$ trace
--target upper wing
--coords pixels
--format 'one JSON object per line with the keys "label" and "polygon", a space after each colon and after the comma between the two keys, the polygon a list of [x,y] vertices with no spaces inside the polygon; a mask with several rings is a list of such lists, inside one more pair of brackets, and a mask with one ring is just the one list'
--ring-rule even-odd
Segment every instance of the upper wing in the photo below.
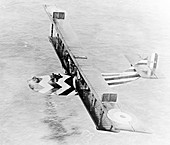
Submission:
{"label": "upper wing", "polygon": [[[77,36],[73,30],[69,22],[69,17],[67,17],[67,13],[63,10],[58,9],[55,5],[44,5],[44,8],[51,22],[54,26],[54,31],[57,31],[60,35],[60,36],[64,38],[64,41],[66,41],[68,46],[73,49],[76,48],[76,49],[79,48],[80,50],[81,46],[80,42]],[[53,18],[53,13],[55,12],[64,12],[65,14],[65,18],[63,19],[57,19],[57,20],[56,22]],[[56,35],[56,32],[55,33],[54,35]]]}
{"label": "upper wing", "polygon": [[[79,60],[80,67],[84,76],[85,80],[85,82],[87,82],[90,87],[91,91],[94,95],[96,92],[96,97],[99,102],[95,105],[96,110],[95,113],[98,114],[102,114],[101,109],[104,111],[103,115],[100,121],[100,125],[105,128],[109,129],[108,127],[110,124],[113,125],[113,129],[110,129],[110,131],[114,131],[114,132],[122,130],[126,131],[139,132],[144,133],[148,133],[148,129],[146,129],[144,125],[131,113],[128,112],[128,110],[123,110],[123,109],[118,101],[117,96],[104,80],[101,76],[100,72],[90,65],[86,65],[89,64],[91,64],[86,60]],[[90,98],[89,98],[90,100],[92,99]]]}
{"label": "upper wing", "polygon": [[138,122],[139,121],[133,119],[133,116],[129,114],[122,111],[119,106],[117,100],[117,94],[114,93],[101,76],[101,73],[91,65],[91,63],[87,57],[84,58],[86,59],[80,59],[83,57],[78,57],[84,54],[83,49],[80,49],[79,41],[76,41],[76,39],[71,39],[75,37],[69,37],[67,36],[71,33],[68,32],[71,32],[65,24],[65,20],[63,21],[59,19],[53,19],[54,15],[54,12],[58,12],[57,8],[53,6],[44,6],[45,9],[51,21],[55,27],[56,32],[60,34],[60,38],[65,47],[65,51],[67,51],[70,58],[71,63],[76,67],[77,67],[75,75],[76,79],[76,89],[84,105],[88,111],[95,124],[97,129],[100,130],[111,131],[116,132],[122,130],[126,130],[136,132],[145,132],[145,131]]}

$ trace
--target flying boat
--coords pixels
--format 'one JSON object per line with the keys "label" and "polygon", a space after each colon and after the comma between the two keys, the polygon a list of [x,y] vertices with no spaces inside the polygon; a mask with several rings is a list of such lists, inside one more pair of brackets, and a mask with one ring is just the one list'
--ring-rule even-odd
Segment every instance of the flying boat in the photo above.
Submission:
{"label": "flying boat", "polygon": [[34,76],[32,79],[28,80],[29,87],[33,90],[37,92],[49,95],[68,96],[75,95],[79,95],[80,98],[92,119],[95,125],[97,130],[108,131],[112,132],[127,131],[146,133],[149,133],[142,123],[131,113],[126,110],[122,109],[119,104],[117,94],[114,92],[112,87],[134,81],[140,78],[157,78],[155,72],[157,65],[158,57],[158,53],[153,53],[150,57],[143,58],[135,63],[131,63],[130,68],[121,73],[102,73],[92,65],[88,56],[82,56],[83,50],[79,42],[75,37],[74,33],[69,34],[72,30],[68,24],[65,11],[59,9],[55,6],[48,5],[44,5],[45,12],[46,12],[51,22],[51,29],[49,39],[60,61],[62,66],[65,71],[64,73],[53,73],[49,75],[38,76]]}

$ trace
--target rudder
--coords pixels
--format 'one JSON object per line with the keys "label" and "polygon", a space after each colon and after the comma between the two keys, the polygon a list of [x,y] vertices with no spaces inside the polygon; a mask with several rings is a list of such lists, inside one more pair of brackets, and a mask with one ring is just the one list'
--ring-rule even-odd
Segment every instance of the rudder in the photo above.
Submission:
{"label": "rudder", "polygon": [[157,53],[154,53],[151,55],[152,56],[148,58],[148,60],[147,64],[148,68],[149,68],[147,73],[148,77],[151,77],[155,75],[155,71],[157,67],[158,58],[158,54]]}

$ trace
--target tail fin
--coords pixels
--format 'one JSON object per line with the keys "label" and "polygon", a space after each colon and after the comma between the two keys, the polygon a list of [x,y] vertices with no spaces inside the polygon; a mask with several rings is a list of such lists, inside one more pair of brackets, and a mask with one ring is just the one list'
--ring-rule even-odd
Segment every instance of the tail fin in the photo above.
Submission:
{"label": "tail fin", "polygon": [[[158,54],[157,53],[153,53],[151,56],[141,60],[134,65],[135,68],[139,74],[143,77],[147,78],[151,78],[155,77],[157,78],[156,74],[155,76],[155,71],[157,67],[158,58]],[[141,71],[141,67],[142,69],[142,74]]]}
{"label": "tail fin", "polygon": [[151,77],[155,75],[155,71],[157,67],[158,55],[157,53],[153,53],[149,59],[148,58],[148,63],[147,64],[149,68],[147,75],[148,73],[148,77]]}

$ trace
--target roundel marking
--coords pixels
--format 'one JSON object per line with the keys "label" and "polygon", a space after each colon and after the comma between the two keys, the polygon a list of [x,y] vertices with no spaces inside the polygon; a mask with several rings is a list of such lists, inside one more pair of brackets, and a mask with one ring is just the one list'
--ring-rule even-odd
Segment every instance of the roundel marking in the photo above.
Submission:
{"label": "roundel marking", "polygon": [[112,110],[109,110],[107,114],[108,118],[112,120],[113,121],[117,122],[118,123],[127,124],[132,121],[132,117],[126,113],[119,111],[121,110],[114,109],[110,109]]}

